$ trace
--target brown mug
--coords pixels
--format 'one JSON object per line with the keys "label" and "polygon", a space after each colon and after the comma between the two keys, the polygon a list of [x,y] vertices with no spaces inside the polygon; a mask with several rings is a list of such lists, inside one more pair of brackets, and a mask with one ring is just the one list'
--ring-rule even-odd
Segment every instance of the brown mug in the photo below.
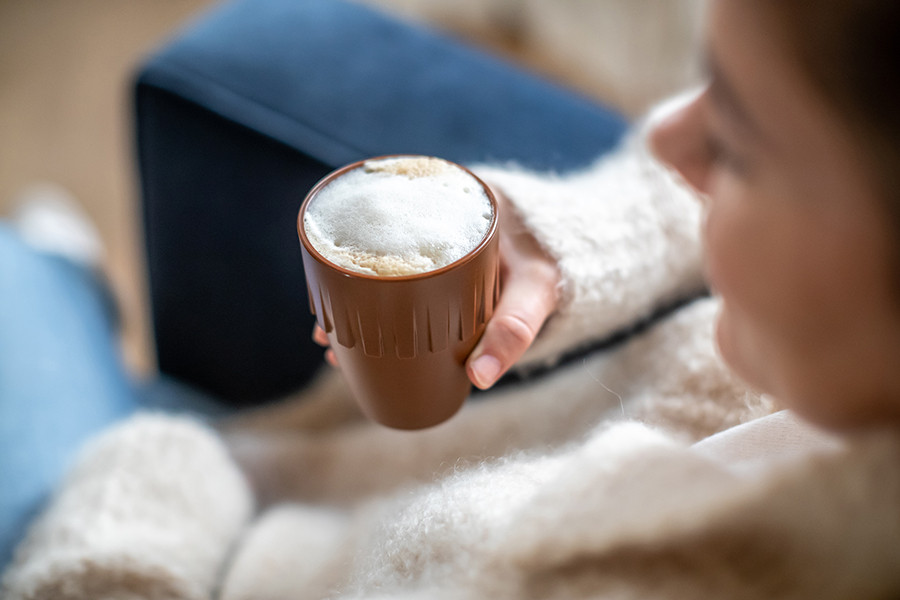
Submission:
{"label": "brown mug", "polygon": [[366,161],[359,161],[336,170],[325,177],[307,194],[298,216],[298,230],[311,310],[327,336],[352,393],[366,416],[388,427],[411,430],[434,426],[450,418],[460,409],[471,389],[464,362],[481,337],[499,299],[499,206],[489,187],[462,166],[483,188],[492,206],[493,218],[487,233],[478,245],[459,260],[438,269],[408,276],[384,277],[356,272],[331,263],[313,247],[305,231],[303,215],[320,190],[347,172],[363,166]]}

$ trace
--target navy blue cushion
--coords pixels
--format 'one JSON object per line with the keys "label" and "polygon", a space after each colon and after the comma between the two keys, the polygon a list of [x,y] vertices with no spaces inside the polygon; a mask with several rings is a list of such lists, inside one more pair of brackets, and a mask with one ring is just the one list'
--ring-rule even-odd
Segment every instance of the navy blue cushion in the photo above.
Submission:
{"label": "navy blue cushion", "polygon": [[306,382],[321,362],[321,350],[308,341],[311,327],[294,217],[307,190],[332,168],[370,156],[395,153],[435,154],[458,162],[511,161],[536,169],[564,170],[583,166],[615,145],[627,125],[620,116],[577,95],[424,28],[404,23],[359,5],[338,0],[239,0],[222,4],[175,36],[141,66],[136,79],[136,129],[152,312],[160,370],[239,404],[286,394]]}
{"label": "navy blue cushion", "polygon": [[163,89],[336,167],[374,154],[399,152],[435,154],[463,162],[512,159],[536,169],[566,169],[586,164],[617,141],[625,124],[617,114],[497,60],[422,28],[414,28],[359,5],[333,0],[242,0],[226,4],[175,39],[145,65],[139,83]]}

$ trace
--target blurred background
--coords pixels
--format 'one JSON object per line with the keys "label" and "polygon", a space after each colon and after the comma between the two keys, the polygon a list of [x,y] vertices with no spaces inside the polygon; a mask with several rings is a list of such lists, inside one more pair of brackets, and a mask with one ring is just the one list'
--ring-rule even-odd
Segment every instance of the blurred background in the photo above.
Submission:
{"label": "blurred background", "polygon": [[[99,230],[106,248],[104,267],[120,305],[123,319],[123,347],[128,364],[139,373],[152,372],[154,365],[144,278],[142,244],[132,143],[131,80],[139,60],[184,24],[217,3],[209,0],[0,0],[0,218],[11,213],[17,194],[34,183],[51,182],[63,186],[77,198]],[[494,52],[635,117],[655,101],[698,80],[697,55],[703,0],[358,0],[445,31],[465,41]]]}

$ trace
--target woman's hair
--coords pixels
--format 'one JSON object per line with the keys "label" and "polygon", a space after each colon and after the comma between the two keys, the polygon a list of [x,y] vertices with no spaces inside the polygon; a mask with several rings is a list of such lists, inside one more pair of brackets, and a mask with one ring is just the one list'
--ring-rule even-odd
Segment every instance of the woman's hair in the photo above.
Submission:
{"label": "woman's hair", "polygon": [[900,235],[900,0],[765,0],[781,29],[789,51],[793,52],[812,83],[842,115],[869,155],[867,159],[875,166],[874,175]]}

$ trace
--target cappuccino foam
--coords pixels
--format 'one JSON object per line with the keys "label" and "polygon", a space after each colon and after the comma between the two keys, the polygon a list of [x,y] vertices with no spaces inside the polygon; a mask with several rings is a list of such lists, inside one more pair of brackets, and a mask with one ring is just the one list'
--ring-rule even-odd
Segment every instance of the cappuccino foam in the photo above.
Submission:
{"label": "cappuccino foam", "polygon": [[409,156],[366,161],[362,166],[345,173],[322,188],[310,202],[304,216],[304,228],[309,241],[318,252],[334,264],[356,272],[385,277],[419,274],[441,268],[463,257],[476,247],[487,235],[494,217],[491,203],[480,183],[466,171],[444,160],[430,157]]}

